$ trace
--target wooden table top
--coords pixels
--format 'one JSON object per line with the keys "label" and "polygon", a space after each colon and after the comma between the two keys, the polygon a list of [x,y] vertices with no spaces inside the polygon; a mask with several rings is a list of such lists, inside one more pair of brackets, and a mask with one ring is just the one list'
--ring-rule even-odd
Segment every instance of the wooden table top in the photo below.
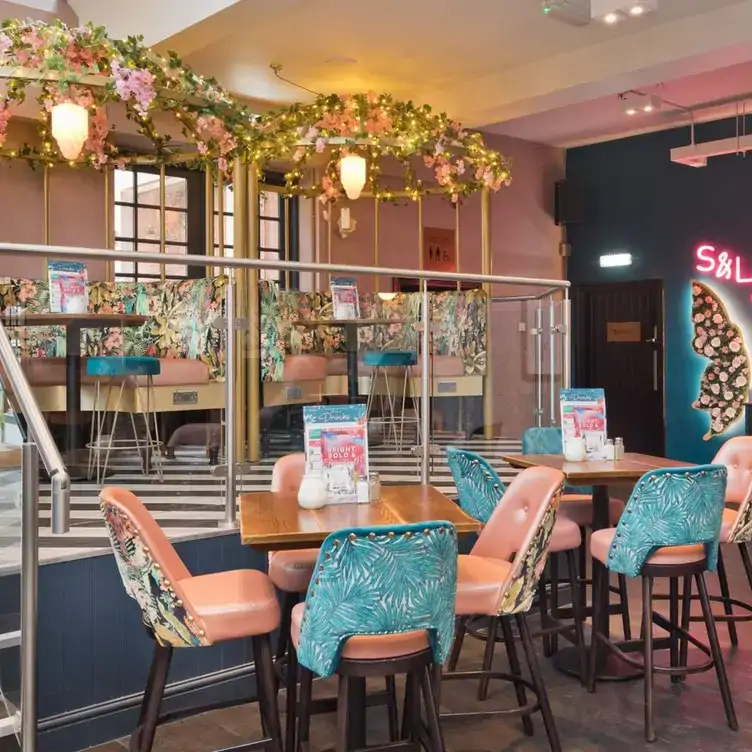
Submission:
{"label": "wooden table top", "polygon": [[66,326],[77,324],[83,328],[130,327],[141,326],[150,319],[146,316],[134,314],[112,313],[30,313],[9,314],[5,312],[0,317],[4,326],[9,327]]}
{"label": "wooden table top", "polygon": [[408,322],[404,319],[387,319],[383,318],[377,319],[367,319],[360,318],[356,319],[319,319],[297,320],[290,322],[294,325],[308,328],[325,327],[334,327],[357,326],[362,327],[374,325],[390,325],[397,324],[401,325]]}
{"label": "wooden table top", "polygon": [[258,492],[239,495],[240,513],[240,531],[242,543],[261,550],[302,549],[320,545],[330,533],[347,528],[397,525],[435,521],[448,521],[454,524],[460,536],[480,531],[480,524],[463,512],[458,505],[430,485],[406,485],[402,486],[382,486],[382,500],[372,503],[330,505],[318,510],[305,510],[299,507],[296,494],[286,494],[271,492]]}
{"label": "wooden table top", "polygon": [[603,485],[626,481],[636,481],[647,472],[654,469],[692,467],[691,463],[678,461],[636,453],[625,453],[624,458],[618,461],[598,460],[579,462],[569,462],[561,455],[503,455],[502,459],[515,468],[526,468],[536,466],[545,466],[562,471],[571,485]]}

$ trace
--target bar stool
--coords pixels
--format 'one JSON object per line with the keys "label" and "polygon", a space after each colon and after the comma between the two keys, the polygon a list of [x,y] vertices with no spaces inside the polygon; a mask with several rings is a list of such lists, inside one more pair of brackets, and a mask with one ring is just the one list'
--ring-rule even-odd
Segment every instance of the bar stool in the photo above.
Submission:
{"label": "bar stool", "polygon": [[[369,423],[383,426],[385,442],[391,437],[398,449],[402,450],[405,424],[415,424],[417,438],[416,443],[420,444],[420,421],[418,400],[412,389],[413,366],[417,364],[417,351],[386,351],[366,351],[363,357],[363,365],[373,368],[367,402],[367,411]],[[393,394],[390,379],[395,377],[395,372],[402,374],[402,392]],[[406,417],[405,412],[408,400],[412,401],[413,417]],[[378,405],[379,417],[371,417],[377,399]],[[384,390],[380,392],[380,380]]]}
{"label": "bar stool", "polygon": [[[588,690],[595,692],[595,673],[598,645],[604,645],[621,659],[644,672],[645,712],[645,735],[648,742],[655,741],[653,706],[654,673],[678,677],[715,668],[728,724],[732,730],[738,730],[738,725],[704,577],[705,571],[715,571],[726,490],[727,470],[721,465],[706,465],[685,469],[661,469],[646,473],[637,484],[616,529],[607,529],[593,532],[590,545],[592,556],[603,564],[606,569],[596,568],[594,590],[600,588],[604,597],[609,571],[642,578],[643,600],[643,662],[635,661],[598,631],[600,599],[595,597],[594,627],[590,650]],[[689,633],[692,580],[696,585],[708,636],[709,647]],[[653,582],[656,577],[668,577],[671,591],[671,619],[653,612]],[[670,667],[654,666],[653,624],[669,633]],[[687,666],[687,649],[689,641],[710,659],[697,666]],[[681,625],[678,621],[679,581],[683,577]]]}
{"label": "bar stool", "polygon": [[[343,752],[365,746],[365,677],[407,675],[405,711],[401,739],[372,749],[401,749],[418,751],[426,734],[428,752],[444,752],[432,677],[437,666],[445,661],[451,649],[457,581],[457,543],[455,527],[447,522],[429,522],[424,524],[344,530],[330,535],[323,544],[306,600],[293,609],[291,662],[296,660],[302,670],[298,711],[298,745],[308,744],[313,674],[323,677],[339,675],[336,752]],[[288,671],[288,709],[296,710],[294,671]],[[427,734],[423,730],[421,699],[425,711]]]}
{"label": "bar stool", "polygon": [[131,736],[129,749],[141,752],[151,752],[157,726],[180,717],[206,711],[213,708],[192,709],[160,717],[160,710],[174,648],[199,648],[235,639],[252,638],[255,658],[258,699],[263,728],[268,736],[262,740],[231,747],[232,752],[246,752],[262,748],[270,752],[282,752],[282,742],[269,635],[279,627],[280,614],[275,592],[267,576],[258,571],[240,570],[193,577],[150,513],[136,496],[124,489],[104,488],[100,495],[100,507],[126,592],[141,608],[143,622],[155,645],[153,659],[142,703],[137,727]]}
{"label": "bar stool", "polygon": [[[514,684],[518,707],[504,710],[441,714],[442,718],[458,718],[522,715],[524,732],[529,736],[534,734],[530,714],[540,709],[552,752],[560,752],[561,745],[529,630],[527,619],[546,560],[556,521],[556,514],[564,478],[563,473],[552,468],[532,467],[521,472],[510,485],[492,514],[469,555],[459,556],[456,614],[459,619],[480,614],[489,617],[489,638],[486,652],[493,658],[496,632],[501,628],[509,662],[510,674],[494,671],[491,663],[485,664],[480,671],[446,672],[441,680],[454,680],[475,678],[504,680]],[[529,668],[531,682],[523,679],[511,623],[514,617]],[[536,694],[537,702],[528,705],[526,689]]]}
{"label": "bar stool", "polygon": [[[588,530],[593,528],[592,488],[588,487],[565,486],[559,513],[559,519],[565,517],[577,523],[581,532],[582,544],[579,549],[579,588],[581,608],[587,615],[587,586],[592,583],[587,577],[587,538]],[[557,427],[537,427],[528,429],[524,432],[522,442],[522,454],[563,455],[562,430]],[[631,639],[631,629],[626,578],[619,574],[617,587],[609,587],[609,591],[619,595],[619,603],[614,605],[611,613],[620,614],[625,639]],[[550,569],[550,585],[552,614],[555,618],[560,610],[558,604],[559,577],[556,557],[552,557]],[[618,523],[625,506],[620,499],[609,499],[609,517],[612,527]],[[548,644],[544,639],[544,652],[547,658],[557,652],[558,637],[554,634]],[[544,573],[542,591],[543,593],[546,585]],[[578,591],[573,589],[572,594],[573,600]]]}
{"label": "bar stool", "polygon": [[[129,357],[108,356],[88,358],[86,362],[86,374],[95,380],[94,407],[89,444],[88,475],[91,479],[95,465],[97,484],[106,476],[110,452],[135,449],[141,461],[143,474],[148,474],[152,459],[156,465],[159,479],[162,480],[162,469],[158,421],[155,406],[153,378],[161,372],[159,359],[150,357]],[[128,410],[133,434],[133,439],[115,439],[119,414],[125,409],[124,399],[126,387],[134,390],[136,401]],[[112,393],[114,387],[119,387],[114,408],[111,428],[108,434],[103,433],[110,409]],[[145,439],[140,441],[134,413],[140,413],[144,423]],[[102,398],[102,381],[106,381],[106,397]],[[100,464],[101,452],[105,451],[104,464]]]}
{"label": "bar stool", "polygon": [[[467,450],[447,447],[447,461],[457,489],[460,508],[483,525],[488,523],[508,492],[495,470],[482,456]],[[572,624],[565,624],[556,610],[549,614],[544,580],[542,574],[539,583],[539,601],[541,620],[541,630],[539,634],[544,638],[544,652],[550,655],[550,639],[564,633],[570,634],[574,643],[580,650],[580,667],[581,681],[585,682],[586,653],[583,632],[584,615],[581,610],[579,599],[573,597]],[[565,554],[572,592],[577,593],[577,568],[574,553],[583,544],[580,529],[575,522],[565,517],[558,517],[555,521],[547,551],[552,554],[551,566],[557,554]],[[454,672],[460,654],[465,632],[478,639],[487,640],[483,669],[490,672],[493,656],[493,641],[481,632],[468,626],[466,618],[458,620],[453,650],[448,669]],[[488,678],[482,678],[479,688],[478,700],[483,700],[487,698]]]}

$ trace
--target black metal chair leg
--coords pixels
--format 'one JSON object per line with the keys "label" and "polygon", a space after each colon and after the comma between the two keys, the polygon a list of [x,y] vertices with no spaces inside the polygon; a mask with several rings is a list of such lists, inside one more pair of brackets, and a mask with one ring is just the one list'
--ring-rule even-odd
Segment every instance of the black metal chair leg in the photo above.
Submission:
{"label": "black metal chair leg", "polygon": [[[510,668],[510,673],[514,676],[521,677],[522,673],[515,643],[513,631],[507,617],[501,617],[500,622]],[[515,683],[515,692],[519,707],[523,707],[527,705],[527,698],[525,688],[522,684]],[[526,736],[533,736],[534,731],[532,721],[529,715],[523,715],[522,718],[523,729]]]}
{"label": "black metal chair leg", "polygon": [[[688,631],[690,627],[692,592],[692,576],[685,576],[682,597],[682,606],[681,627],[683,631]],[[688,655],[688,640],[683,634],[680,638],[679,659],[679,665],[683,667],[687,667]],[[677,677],[679,681],[684,681],[687,674]]]}
{"label": "black metal chair leg", "polygon": [[394,675],[385,677],[386,690],[387,698],[386,702],[387,706],[388,722],[389,736],[390,742],[395,742],[399,740],[399,725],[397,704],[396,683]]}
{"label": "black metal chair leg", "polygon": [[[546,584],[546,578],[545,570],[539,579],[538,592],[539,608],[540,614],[541,628],[544,629],[548,626],[548,601]],[[549,635],[542,635],[543,654],[545,658],[550,658],[552,654],[550,639]]]}
{"label": "black metal chair leg", "polygon": [[572,550],[566,552],[567,567],[569,571],[570,587],[572,594],[572,610],[576,643],[576,647],[579,655],[580,669],[580,681],[584,684],[586,683],[587,669],[587,655],[583,628],[584,618],[580,603],[578,591],[575,552]]}
{"label": "black metal chair leg", "polygon": [[588,547],[587,528],[580,527],[582,543],[578,551],[579,563],[579,582],[580,586],[579,591],[580,603],[580,607],[583,613],[587,606],[587,557]]}
{"label": "black metal chair leg", "polygon": [[408,740],[416,742],[420,740],[420,727],[421,723],[420,710],[420,679],[414,670],[407,674],[406,678],[403,717],[402,730],[401,736],[403,740]]}
{"label": "black metal chair leg", "polygon": [[299,601],[299,594],[295,593],[285,592],[283,598],[281,609],[281,620],[276,652],[275,657],[275,661],[280,661],[286,655],[289,643],[292,610]]}
{"label": "black metal chair leg", "polygon": [[149,672],[140,709],[137,727],[143,726],[147,707],[149,703],[155,679],[157,668],[159,664],[159,645],[155,642],[155,648],[149,670]]}
{"label": "black metal chair leg", "polygon": [[428,735],[431,747],[429,752],[445,752],[445,747],[438,714],[431,675],[432,670],[432,666],[426,666],[423,670],[421,676],[421,685],[426,716]]}
{"label": "black metal chair leg", "polygon": [[173,648],[155,643],[154,669],[153,676],[150,672],[151,687],[147,687],[148,699],[143,717],[143,725],[138,728],[135,733],[139,736],[138,752],[151,752],[158,723],[161,706],[173,652]]}
{"label": "black metal chair leg", "polygon": [[296,733],[297,709],[297,685],[298,675],[297,652],[291,643],[288,653],[288,662],[286,680],[286,719],[285,752],[297,752]]}
{"label": "black metal chair leg", "polygon": [[[496,644],[496,637],[498,626],[498,617],[490,617],[488,621],[487,637],[482,668],[483,672],[488,672],[492,671],[495,646]],[[478,694],[478,700],[483,701],[487,700],[490,678],[487,674],[480,679]]]}
{"label": "black metal chair leg", "polygon": [[339,675],[339,684],[337,710],[337,724],[335,752],[347,752],[348,748],[348,710],[349,688],[349,677],[345,675]]}
{"label": "black metal chair leg", "polygon": [[[718,565],[717,569],[721,593],[723,600],[724,613],[729,616],[733,616],[733,607],[730,601],[731,595],[722,551],[723,547],[721,544],[718,548]],[[736,624],[732,621],[728,620],[727,625],[731,644],[738,647],[738,637]]]}
{"label": "black metal chair leg", "polygon": [[594,566],[593,571],[592,589],[593,595],[592,630],[588,659],[587,680],[587,689],[589,693],[594,693],[596,686],[595,677],[596,679],[598,646],[598,627],[601,617],[601,600],[599,596],[603,577],[603,568]]}
{"label": "black metal chair leg", "polygon": [[543,682],[527,622],[526,615],[522,613],[516,615],[517,624],[532,680],[540,705],[541,712],[552,752],[561,752],[561,745],[545,686]]}
{"label": "black metal chair leg", "polygon": [[652,598],[653,578],[648,576],[643,576],[642,580],[643,588],[643,622],[644,644],[644,702],[645,724],[645,737],[648,742],[655,741],[654,719],[653,712],[653,685],[654,681],[653,660]]}
{"label": "black metal chair leg", "polygon": [[624,639],[629,642],[632,638],[627,586],[627,581],[625,576],[619,573],[618,578],[618,583],[619,595],[622,619],[622,624]]}
{"label": "black metal chair leg", "polygon": [[256,665],[258,690],[259,706],[270,740],[266,747],[269,752],[282,752],[282,733],[279,712],[277,686],[274,671],[274,665],[269,635],[262,635],[253,638],[253,646]]}
{"label": "black metal chair leg", "polygon": [[729,727],[736,731],[739,727],[734,707],[722,653],[719,642],[716,627],[711,608],[703,573],[697,573],[695,577],[707,632],[711,654],[714,663],[720,690]]}
{"label": "black metal chair leg", "polygon": [[461,652],[466,632],[467,617],[458,617],[455,621],[455,629],[454,640],[448,664],[448,671],[453,672],[455,671]]}
{"label": "black metal chair leg", "polygon": [[752,559],[751,559],[747,543],[740,543],[739,548],[748,582],[751,589],[752,589]]}
{"label": "black metal chair leg", "polygon": [[298,706],[297,740],[300,749],[305,749],[310,739],[310,725],[313,675],[311,671],[301,666],[300,669],[300,696]]}
{"label": "black metal chair leg", "polygon": [[[669,620],[673,628],[679,624],[679,578],[671,577],[669,580]],[[678,633],[672,628],[669,636],[670,654],[670,664],[671,668],[675,668],[679,666],[680,654],[680,642]],[[671,675],[671,682],[676,683],[679,679],[679,675]]]}
{"label": "black metal chair leg", "polygon": [[[558,565],[559,557],[556,553],[550,556],[551,586],[551,615],[554,620],[559,619],[559,569]],[[558,652],[558,634],[555,633],[550,636],[550,647],[552,655]]]}

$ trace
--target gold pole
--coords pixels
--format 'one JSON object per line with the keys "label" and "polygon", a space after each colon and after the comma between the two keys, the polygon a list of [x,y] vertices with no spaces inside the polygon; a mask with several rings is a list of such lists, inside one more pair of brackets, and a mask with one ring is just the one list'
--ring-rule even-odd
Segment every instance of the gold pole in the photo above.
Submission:
{"label": "gold pole", "polygon": [[[159,177],[160,215],[160,254],[166,254],[166,168],[163,163],[160,167]],[[165,282],[166,272],[164,260],[160,266],[160,277],[162,282]]]}
{"label": "gold pole", "polygon": [[[460,273],[461,269],[460,262],[461,237],[460,216],[460,204],[458,199],[455,203],[455,256],[456,260],[455,267],[455,272]],[[457,284],[457,291],[461,292],[461,283],[458,279]]]}
{"label": "gold pole", "polygon": [[[43,200],[44,204],[43,221],[43,239],[45,245],[50,245],[51,233],[51,224],[50,220],[51,206],[50,171],[49,165],[45,163],[43,175]],[[47,272],[48,258],[43,256],[43,262],[46,276]]]}
{"label": "gold pole", "polygon": [[225,207],[224,174],[220,171],[217,178],[217,212],[218,216],[217,237],[217,252],[219,256],[224,257],[225,255],[225,219],[224,221]]}
{"label": "gold pole", "polygon": [[[285,256],[288,261],[290,260],[290,213],[291,203],[288,199],[283,199],[282,204],[284,208],[284,238]],[[286,268],[285,273],[285,289],[290,291],[290,281],[291,277],[290,270]]]}
{"label": "gold pole", "polygon": [[[208,257],[218,255],[215,246],[214,206],[214,178],[211,169],[205,166],[205,253]],[[211,274],[217,277],[220,273],[218,267],[213,267]]]}
{"label": "gold pole", "polygon": [[[493,391],[491,343],[492,339],[491,324],[491,309],[492,287],[491,283],[484,283],[483,288],[486,294],[487,304],[486,343],[486,371],[484,379],[483,401],[484,415],[484,437],[487,441],[493,438]],[[491,205],[491,193],[489,187],[483,187],[481,197],[481,235],[482,257],[482,273],[491,275],[492,270],[492,246]]]}
{"label": "gold pole", "polygon": [[[311,202],[312,206],[314,231],[314,259],[317,264],[321,262],[321,249],[322,245],[321,232],[321,222],[322,214],[319,206],[319,202],[316,198],[312,198]],[[314,291],[319,292],[321,284],[321,274],[317,271],[313,277]],[[317,182],[317,172],[314,168],[313,173],[313,178],[314,186]]]}
{"label": "gold pole", "polygon": [[[248,252],[248,172],[246,167],[238,157],[234,166],[233,190],[234,204],[233,245],[235,258],[247,258]],[[235,375],[236,381],[236,414],[226,418],[235,421],[235,432],[237,461],[244,461],[246,456],[246,397],[247,393],[245,375],[245,331],[242,329],[236,333]],[[246,320],[247,298],[247,275],[245,269],[238,269],[234,271],[235,279],[235,317],[238,322]]]}
{"label": "gold pole", "polygon": [[[250,358],[248,362],[248,424],[247,428],[248,444],[248,454],[250,461],[257,462],[260,458],[260,418],[261,402],[260,343],[259,270],[248,270],[249,338]],[[248,241],[248,258],[259,259],[260,198],[259,173],[257,165],[253,164],[247,169],[249,222]]]}
{"label": "gold pole", "polygon": [[[378,267],[379,263],[379,200],[374,197],[374,224],[373,247],[373,261],[374,267]],[[380,279],[379,275],[374,275],[374,292],[377,293],[380,291]]]}
{"label": "gold pole", "polygon": [[[327,229],[327,261],[330,265],[332,262],[332,252],[333,230],[333,208],[331,204],[328,210]],[[329,277],[330,286],[332,277],[330,272]]]}
{"label": "gold pole", "polygon": [[[114,203],[112,200],[112,193],[114,174],[111,169],[103,168],[104,186],[105,233],[105,248],[111,249],[114,248],[113,222],[114,208]],[[107,261],[105,267],[105,278],[107,282],[114,282],[114,265],[113,261]]]}
{"label": "gold pole", "polygon": [[418,265],[419,270],[424,270],[424,260],[423,245],[424,241],[423,222],[423,206],[422,197],[419,196],[417,200],[418,208],[418,247],[419,261],[418,259],[419,267]]}

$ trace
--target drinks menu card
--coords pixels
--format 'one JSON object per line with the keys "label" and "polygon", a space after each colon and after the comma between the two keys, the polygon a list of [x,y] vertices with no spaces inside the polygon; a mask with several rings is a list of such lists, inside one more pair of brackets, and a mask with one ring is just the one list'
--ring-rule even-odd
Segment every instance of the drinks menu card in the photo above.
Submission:
{"label": "drinks menu card", "polygon": [[353,319],[360,318],[359,299],[357,287],[355,279],[349,278],[334,278],[331,282],[331,289],[333,312],[333,316],[334,320]]}
{"label": "drinks menu card", "polygon": [[605,452],[606,439],[607,435],[605,393],[603,389],[569,389],[560,391],[561,420],[563,445],[566,445],[568,438],[581,438],[585,441],[587,460],[606,459]]}
{"label": "drinks menu card", "polygon": [[328,504],[358,502],[358,482],[368,481],[368,439],[366,405],[345,405],[341,406],[304,406],[304,430],[306,461],[321,469],[323,478],[328,492]]}
{"label": "drinks menu card", "polygon": [[50,311],[54,313],[85,313],[88,309],[87,271],[84,263],[72,262],[49,261],[48,266],[50,297]]}

